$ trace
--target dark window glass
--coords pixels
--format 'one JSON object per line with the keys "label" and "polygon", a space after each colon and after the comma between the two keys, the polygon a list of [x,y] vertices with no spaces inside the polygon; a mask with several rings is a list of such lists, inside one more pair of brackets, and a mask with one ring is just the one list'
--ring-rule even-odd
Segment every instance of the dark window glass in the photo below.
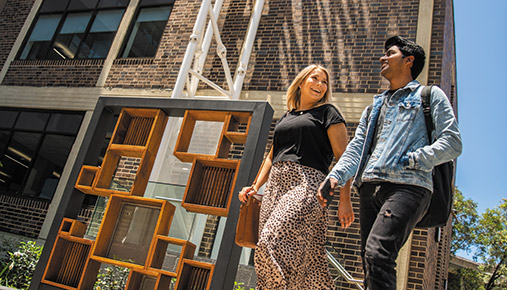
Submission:
{"label": "dark window glass", "polygon": [[82,47],[79,54],[78,58],[106,58],[123,14],[123,10],[106,10],[98,13]]}
{"label": "dark window glass", "polygon": [[[44,0],[37,16],[37,20],[33,25],[30,33],[18,55],[19,59],[35,59],[39,60],[46,59],[52,60],[82,58],[106,58],[122,17],[128,4],[129,0],[103,0],[99,4],[99,0],[75,0],[59,2],[61,0]],[[120,8],[112,11],[111,8]]]}
{"label": "dark window glass", "polygon": [[69,11],[84,10],[91,10],[95,8],[97,4],[98,0],[71,0],[70,5],[69,3],[68,9]]}
{"label": "dark window glass", "polygon": [[[6,147],[9,140],[9,134],[10,132],[6,130],[0,130],[0,157],[3,153]],[[0,171],[2,166],[3,165],[0,165]]]}
{"label": "dark window glass", "polygon": [[44,0],[39,11],[39,13],[44,12],[60,12],[65,10],[69,1],[70,0]]}
{"label": "dark window glass", "polygon": [[155,56],[157,49],[171,11],[172,6],[167,6],[163,7],[145,8],[140,9],[124,51],[122,57],[150,57]]}
{"label": "dark window glass", "polygon": [[[16,119],[18,112],[14,111],[6,111],[0,110],[0,128],[12,128]],[[1,154],[1,150],[0,152]]]}
{"label": "dark window glass", "polygon": [[35,154],[36,149],[38,145],[41,134],[37,133],[15,132],[12,137],[0,161],[2,162],[1,173],[0,192],[7,193],[17,193],[21,191],[21,187],[26,174],[27,174],[30,164]]}
{"label": "dark window glass", "polygon": [[49,116],[49,113],[37,112],[21,112],[19,117],[16,123],[15,128],[18,129],[35,130],[40,131],[44,129],[48,120]]}
{"label": "dark window glass", "polygon": [[128,6],[129,0],[101,0],[99,6],[99,8],[124,8]]}
{"label": "dark window glass", "polygon": [[85,13],[81,13],[69,14],[66,19],[62,28],[58,36],[56,37],[53,49],[58,55],[56,58],[67,59],[73,59],[81,43],[84,39],[87,26],[91,17],[91,13],[87,12]]}
{"label": "dark window glass", "polygon": [[46,135],[40,148],[34,164],[31,169],[25,184],[23,195],[48,199],[52,198],[59,180],[70,151],[74,141],[74,137],[69,136],[51,135]]}
{"label": "dark window glass", "polygon": [[140,1],[140,5],[141,7],[150,6],[160,6],[164,5],[173,4],[174,2],[174,0],[142,0]]}
{"label": "dark window glass", "polygon": [[[0,132],[0,194],[18,194],[31,197],[47,199],[51,199],[53,195],[83,118],[82,113],[70,112],[14,111],[0,110],[0,123],[11,124],[10,128],[3,128]],[[15,116],[19,115],[13,127]]]}
{"label": "dark window glass", "polygon": [[77,134],[78,131],[81,124],[82,119],[82,115],[74,114],[70,114],[56,113],[51,116],[46,130],[53,132],[64,133]]}
{"label": "dark window glass", "polygon": [[62,14],[55,14],[51,15],[41,15],[38,20],[34,27],[26,44],[21,54],[20,59],[44,59],[51,48],[51,42],[61,18]]}

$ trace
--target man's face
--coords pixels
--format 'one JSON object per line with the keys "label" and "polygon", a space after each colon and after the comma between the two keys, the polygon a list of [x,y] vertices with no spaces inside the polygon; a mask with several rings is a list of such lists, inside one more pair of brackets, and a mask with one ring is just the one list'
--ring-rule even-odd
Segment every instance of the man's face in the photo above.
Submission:
{"label": "man's face", "polygon": [[[397,76],[401,74],[406,73],[407,65],[407,60],[397,46],[391,46],[385,53],[385,55],[380,58],[381,66],[381,75],[388,80],[390,80]],[[410,67],[407,68],[410,69]]]}

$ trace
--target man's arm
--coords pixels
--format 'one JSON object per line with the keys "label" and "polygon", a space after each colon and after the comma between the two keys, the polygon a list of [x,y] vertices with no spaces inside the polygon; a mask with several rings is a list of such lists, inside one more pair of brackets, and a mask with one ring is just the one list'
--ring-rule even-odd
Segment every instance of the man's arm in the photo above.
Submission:
{"label": "man's arm", "polygon": [[355,132],[355,135],[351,142],[347,145],[346,149],[337,163],[328,175],[328,178],[333,178],[339,182],[333,185],[340,187],[344,187],[347,181],[351,178],[356,174],[364,144],[366,135],[368,114],[366,108],[362,114],[359,124]]}
{"label": "man's arm", "polygon": [[[434,130],[430,137],[430,145],[420,148],[415,151],[408,154],[409,160],[409,168],[426,171],[431,171],[435,166],[457,158],[461,154],[462,148],[462,144],[461,137],[456,118],[455,118],[452,107],[445,93],[439,87],[433,86],[431,93],[431,114],[434,125]],[[435,142],[431,142],[436,138]]]}

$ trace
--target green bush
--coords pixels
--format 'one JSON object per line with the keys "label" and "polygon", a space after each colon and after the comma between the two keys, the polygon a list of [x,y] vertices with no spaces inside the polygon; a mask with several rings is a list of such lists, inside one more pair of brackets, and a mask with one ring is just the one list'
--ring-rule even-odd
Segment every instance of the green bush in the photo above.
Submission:
{"label": "green bush", "polygon": [[94,290],[121,290],[125,288],[127,280],[129,275],[130,269],[113,265],[101,269],[97,277],[96,284],[95,282]]}
{"label": "green bush", "polygon": [[28,289],[34,271],[42,251],[42,246],[38,246],[34,241],[22,241],[15,252],[8,251],[9,257],[8,261],[3,266],[0,272],[0,285],[22,289]]}

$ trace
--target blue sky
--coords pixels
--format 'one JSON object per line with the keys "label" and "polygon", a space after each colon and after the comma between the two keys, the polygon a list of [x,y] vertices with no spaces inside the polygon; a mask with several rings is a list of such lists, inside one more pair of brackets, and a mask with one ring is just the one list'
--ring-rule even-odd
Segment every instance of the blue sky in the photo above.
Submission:
{"label": "blue sky", "polygon": [[507,5],[507,0],[484,0],[479,2],[470,0],[454,0],[454,6],[457,62],[457,72],[458,118],[463,140],[463,152],[458,161],[456,184],[465,197],[473,200],[478,203],[478,209],[479,213],[499,205],[502,198],[507,198],[507,128],[507,90],[502,88],[507,81]]}

